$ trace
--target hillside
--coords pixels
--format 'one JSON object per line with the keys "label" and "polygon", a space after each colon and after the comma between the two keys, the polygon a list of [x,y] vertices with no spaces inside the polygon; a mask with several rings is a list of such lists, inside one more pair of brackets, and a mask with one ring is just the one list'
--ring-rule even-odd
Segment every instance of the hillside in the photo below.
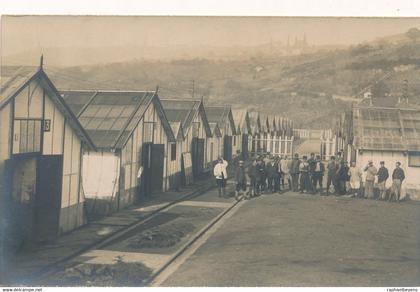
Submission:
{"label": "hillside", "polygon": [[221,61],[202,59],[196,59],[169,61],[136,61],[81,67],[72,67],[63,69],[46,67],[47,71],[61,89],[119,89],[154,90],[158,84],[160,96],[167,98],[182,97],[192,97],[193,85],[195,98],[203,97],[205,101],[213,103],[227,103],[237,107],[254,108],[266,113],[286,115],[295,120],[295,125],[316,128],[331,126],[331,117],[352,105],[335,97],[361,97],[375,81],[381,80],[391,96],[400,96],[403,90],[403,80],[407,78],[411,103],[420,103],[420,42],[405,40],[396,42],[391,42],[385,39],[340,50],[326,51],[294,56],[277,56],[251,57],[246,59]]}

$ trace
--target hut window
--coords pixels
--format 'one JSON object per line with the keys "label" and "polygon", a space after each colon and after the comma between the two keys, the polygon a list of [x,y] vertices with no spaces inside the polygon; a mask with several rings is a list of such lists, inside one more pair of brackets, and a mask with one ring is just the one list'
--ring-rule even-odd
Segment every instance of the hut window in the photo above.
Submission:
{"label": "hut window", "polygon": [[408,156],[408,165],[411,167],[420,167],[420,152],[410,152]]}
{"label": "hut window", "polygon": [[153,135],[154,123],[152,122],[145,122],[144,125],[144,143],[149,142],[153,142]]}
{"label": "hut window", "polygon": [[173,143],[171,145],[171,161],[175,161],[176,159],[176,145],[177,144]]}
{"label": "hut window", "polygon": [[41,146],[41,139],[42,121],[38,119],[16,119],[14,122],[14,139],[13,143],[14,145],[13,149],[15,154],[22,153],[27,153],[40,152]]}
{"label": "hut window", "polygon": [[236,136],[233,136],[233,146],[236,146]]}
{"label": "hut window", "polygon": [[196,122],[194,122],[193,125],[193,131],[192,133],[194,138],[200,137],[199,136],[200,123]]}

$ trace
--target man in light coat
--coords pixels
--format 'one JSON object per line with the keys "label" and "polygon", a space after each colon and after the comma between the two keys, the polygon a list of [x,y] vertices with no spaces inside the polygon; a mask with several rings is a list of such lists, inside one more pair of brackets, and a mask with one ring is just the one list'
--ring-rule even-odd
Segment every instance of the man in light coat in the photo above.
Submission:
{"label": "man in light coat", "polygon": [[289,188],[289,190],[292,190],[292,186],[290,172],[290,168],[291,161],[288,157],[287,155],[283,158],[285,159],[281,159],[280,163],[280,167],[282,176],[281,175],[283,191],[285,188],[285,180],[287,180]]}
{"label": "man in light coat", "polygon": [[228,177],[227,170],[228,162],[226,161],[221,157],[218,158],[218,163],[215,165],[213,173],[214,173],[214,177],[216,178],[216,181],[218,189],[218,193],[219,197],[225,197],[225,195],[226,181]]}
{"label": "man in light coat", "polygon": [[367,166],[365,167],[364,171],[366,172],[365,191],[365,197],[369,199],[373,199],[374,197],[374,184],[375,178],[377,174],[377,170],[372,161],[369,161]]}

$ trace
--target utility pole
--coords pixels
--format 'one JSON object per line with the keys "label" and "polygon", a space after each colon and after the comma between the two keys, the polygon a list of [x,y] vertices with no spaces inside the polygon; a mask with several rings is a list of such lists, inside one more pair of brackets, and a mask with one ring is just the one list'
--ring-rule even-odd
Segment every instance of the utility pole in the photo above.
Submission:
{"label": "utility pole", "polygon": [[195,92],[195,81],[193,78],[192,83],[192,98],[194,98]]}

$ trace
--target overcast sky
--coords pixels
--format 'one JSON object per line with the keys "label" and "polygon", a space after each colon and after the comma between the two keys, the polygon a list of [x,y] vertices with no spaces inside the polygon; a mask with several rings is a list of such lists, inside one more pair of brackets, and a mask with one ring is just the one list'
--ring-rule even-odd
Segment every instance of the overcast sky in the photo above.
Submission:
{"label": "overcast sky", "polygon": [[313,45],[336,44],[353,44],[383,36],[391,35],[404,32],[412,27],[420,27],[420,18],[300,18],[268,17],[127,17],[59,16],[3,16],[1,20],[2,38],[2,55],[16,54],[27,50],[51,47],[67,47],[130,46],[171,46],[175,45],[202,46],[251,46],[264,43],[281,41],[285,43],[289,35],[293,40],[296,35],[301,38],[305,32],[308,42]]}

